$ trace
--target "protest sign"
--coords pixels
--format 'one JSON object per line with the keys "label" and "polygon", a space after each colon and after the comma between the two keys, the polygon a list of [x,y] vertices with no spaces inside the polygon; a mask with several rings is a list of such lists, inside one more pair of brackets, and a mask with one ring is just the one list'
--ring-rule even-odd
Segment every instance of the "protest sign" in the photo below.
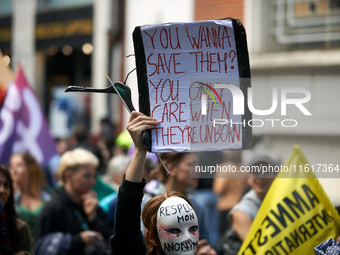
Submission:
{"label": "protest sign", "polygon": [[16,152],[22,152],[27,151],[35,158],[40,165],[46,166],[50,158],[58,153],[53,139],[50,134],[47,122],[44,116],[39,103],[33,91],[27,81],[21,68],[19,68],[16,75],[15,81],[7,84],[7,93],[2,107],[0,113],[0,164],[8,165],[9,159],[12,154]]}
{"label": "protest sign", "polygon": [[[136,61],[139,95],[139,110],[147,115],[156,117],[161,123],[158,127],[150,132],[151,144],[148,150],[154,152],[185,151],[207,151],[248,148],[251,144],[251,127],[245,124],[252,116],[246,104],[247,90],[250,85],[250,76],[248,55],[245,31],[241,23],[234,19],[221,20],[199,21],[183,23],[173,23],[136,27],[133,33]],[[242,113],[234,113],[238,107],[246,110]],[[237,98],[240,105],[234,104]]]}
{"label": "protest sign", "polygon": [[255,218],[238,254],[264,254],[268,255],[273,254],[314,254],[314,247],[330,238],[335,238],[339,235],[340,219],[337,211],[328,198],[314,174],[310,168],[308,163],[300,148],[295,144],[292,155],[285,164],[286,169],[294,169],[294,166],[304,166],[304,171],[299,170],[288,172],[280,172],[272,184]]}

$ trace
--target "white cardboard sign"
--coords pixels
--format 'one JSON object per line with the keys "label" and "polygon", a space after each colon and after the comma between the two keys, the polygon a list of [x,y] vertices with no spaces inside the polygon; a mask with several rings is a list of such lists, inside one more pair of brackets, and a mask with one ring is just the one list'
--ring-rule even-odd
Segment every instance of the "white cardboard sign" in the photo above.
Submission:
{"label": "white cardboard sign", "polygon": [[[233,95],[229,89],[221,87],[221,84],[233,85],[243,91],[250,86],[249,61],[243,26],[237,21],[233,19],[222,20],[200,21],[184,23],[174,23],[137,27],[134,33],[134,39],[140,100],[139,109],[147,115],[156,117],[161,123],[157,128],[151,131],[151,144],[147,150],[154,152],[186,151],[207,151],[248,148],[251,143],[251,128],[244,125],[245,119],[249,118],[249,111],[246,106],[246,113],[233,115]],[[240,65],[243,70],[240,74]]]}

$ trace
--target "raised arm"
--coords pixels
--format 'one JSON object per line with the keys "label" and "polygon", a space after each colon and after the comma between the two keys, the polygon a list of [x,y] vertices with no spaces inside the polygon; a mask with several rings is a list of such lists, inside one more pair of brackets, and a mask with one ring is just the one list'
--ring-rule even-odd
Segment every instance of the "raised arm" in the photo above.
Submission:
{"label": "raised arm", "polygon": [[142,113],[133,111],[130,116],[129,121],[126,127],[131,136],[133,141],[135,145],[135,151],[131,162],[127,170],[125,179],[132,182],[141,182],[143,178],[143,168],[146,155],[146,150],[142,142],[142,132],[148,129],[152,129],[156,127],[159,123],[155,118],[146,116]]}
{"label": "raised arm", "polygon": [[252,223],[252,219],[245,213],[241,211],[237,210],[232,214],[232,226],[233,230],[237,233],[241,240],[244,241],[250,229]]}
{"label": "raised arm", "polygon": [[131,162],[129,166],[122,184],[119,189],[114,225],[114,233],[111,239],[111,246],[113,255],[128,254],[145,255],[146,249],[140,229],[141,204],[143,195],[143,189],[146,183],[142,176],[143,176],[144,163],[146,155],[146,150],[142,142],[141,136],[143,131],[154,128],[159,124],[154,118],[148,117],[141,113],[137,112],[132,112],[127,127],[135,145],[135,151]]}

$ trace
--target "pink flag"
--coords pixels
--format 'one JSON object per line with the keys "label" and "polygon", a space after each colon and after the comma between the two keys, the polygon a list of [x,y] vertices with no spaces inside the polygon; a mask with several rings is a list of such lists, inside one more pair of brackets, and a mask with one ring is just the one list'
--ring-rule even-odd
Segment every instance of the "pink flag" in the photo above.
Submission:
{"label": "pink flag", "polygon": [[9,83],[8,86],[7,94],[0,112],[0,164],[8,165],[9,159],[13,153],[26,151],[33,155],[37,161],[42,167],[46,166],[50,158],[57,154],[55,143],[51,135],[45,118],[38,101],[33,91],[27,81],[21,67],[20,67],[16,75],[16,79],[14,83]]}

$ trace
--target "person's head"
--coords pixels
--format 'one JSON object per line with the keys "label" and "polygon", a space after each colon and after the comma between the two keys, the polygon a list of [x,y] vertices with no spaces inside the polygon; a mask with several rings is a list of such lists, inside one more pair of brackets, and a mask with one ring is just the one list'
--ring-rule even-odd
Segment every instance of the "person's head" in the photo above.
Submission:
{"label": "person's head", "polygon": [[248,164],[251,168],[253,171],[249,173],[247,180],[248,185],[252,188],[261,200],[263,200],[277,174],[274,170],[279,166],[279,163],[275,161],[271,158],[267,156],[261,156],[256,156],[250,160]]}
{"label": "person's head", "polygon": [[78,143],[80,142],[87,141],[89,133],[88,127],[84,124],[78,124],[74,126],[73,133],[71,137],[73,139],[75,139],[74,143]]}
{"label": "person's head", "polygon": [[[156,179],[158,178],[156,173],[155,168],[158,162],[158,158],[156,154],[148,152],[147,153],[145,159],[144,170],[143,174],[143,178],[148,182],[152,181],[150,180]],[[130,158],[132,158],[135,151],[135,146],[133,143],[129,148],[127,154]]]}
{"label": "person's head", "polygon": [[9,235],[12,245],[16,245],[16,241],[17,243],[21,237],[16,224],[17,214],[15,209],[14,196],[13,182],[12,181],[11,175],[7,167],[3,165],[0,165],[0,201],[4,208],[7,226],[8,227]]}
{"label": "person's head", "polygon": [[110,140],[114,137],[115,127],[115,126],[110,119],[111,118],[102,118],[100,121],[100,133],[101,139],[102,139],[106,142]]}
{"label": "person's head", "polygon": [[110,159],[110,160],[107,167],[106,172],[107,181],[112,182],[120,186],[123,180],[124,173],[126,172],[127,166],[128,166],[130,162],[130,158],[124,155],[118,155]]}
{"label": "person's head", "polygon": [[57,150],[59,154],[60,155],[61,155],[69,149],[69,144],[67,139],[63,138],[56,138],[55,141]]}
{"label": "person's head", "polygon": [[9,208],[13,207],[13,211],[14,210],[14,206],[13,189],[13,185],[10,173],[7,168],[3,165],[0,165],[0,201],[4,208]]}
{"label": "person's head", "polygon": [[80,196],[88,192],[92,189],[96,182],[96,169],[99,163],[96,156],[90,152],[86,150],[81,148],[77,148],[66,152],[61,156],[58,169],[57,171],[57,175],[62,184],[68,189],[70,188],[76,195]]}
{"label": "person's head", "polygon": [[127,155],[127,153],[130,147],[133,143],[133,141],[128,131],[126,130],[125,130],[119,134],[115,140],[114,145],[115,143],[114,154],[114,155],[118,155],[122,154]]}
{"label": "person's head", "polygon": [[165,184],[170,181],[174,183],[174,186],[180,186],[182,191],[190,187],[197,187],[198,183],[198,179],[194,178],[190,178],[190,170],[194,168],[198,163],[198,157],[196,153],[186,153],[173,152],[169,153],[161,153],[160,156],[162,160],[167,167],[170,173],[168,176],[162,164],[158,162],[158,174],[159,172],[161,182]]}
{"label": "person's head", "polygon": [[145,178],[147,182],[149,182],[154,179],[153,178],[151,174],[152,171],[154,170],[155,166],[153,162],[150,158],[146,157],[145,160],[143,176],[144,180]]}
{"label": "person's head", "polygon": [[144,207],[142,214],[142,219],[146,230],[145,235],[145,239],[151,254],[154,250],[158,252],[162,249],[168,255],[183,254],[194,255],[197,248],[197,243],[199,239],[198,223],[197,217],[192,204],[184,195],[178,192],[171,191],[154,197],[148,201]]}
{"label": "person's head", "polygon": [[11,156],[9,164],[10,166],[10,170],[14,185],[15,188],[23,192],[26,188],[31,196],[38,196],[41,189],[46,186],[46,178],[43,170],[32,155],[27,152],[23,152],[19,153],[16,153]]}

